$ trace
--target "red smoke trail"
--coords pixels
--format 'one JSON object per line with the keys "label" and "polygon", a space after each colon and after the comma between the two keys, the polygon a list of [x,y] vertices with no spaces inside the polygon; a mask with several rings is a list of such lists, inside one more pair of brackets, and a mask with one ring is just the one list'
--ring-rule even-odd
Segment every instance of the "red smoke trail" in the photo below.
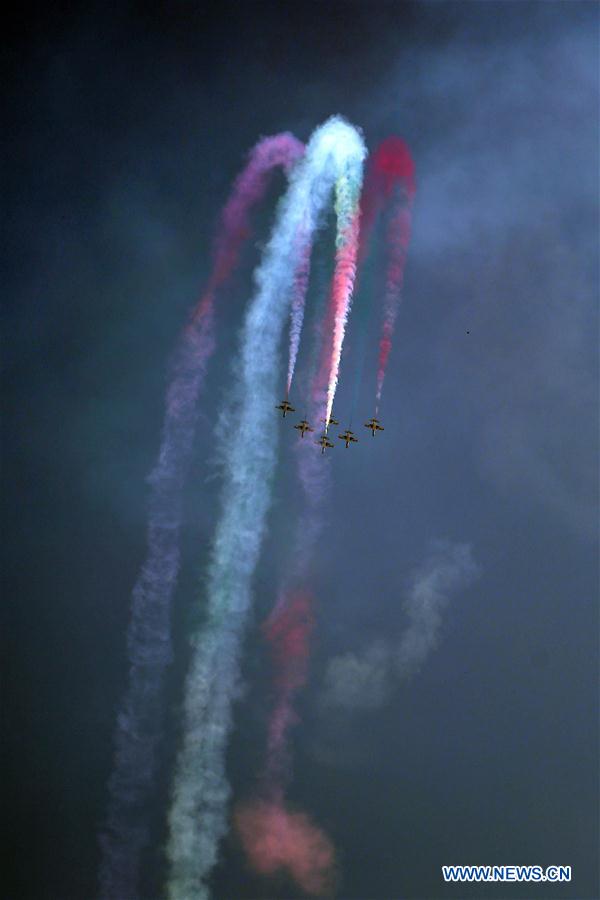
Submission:
{"label": "red smoke trail", "polygon": [[308,669],[309,641],[314,625],[311,595],[297,591],[290,595],[283,594],[275,608],[261,628],[270,647],[275,673],[276,700],[269,724],[267,748],[267,758],[264,780],[266,789],[271,797],[282,799],[284,784],[289,773],[287,742],[287,734],[290,727],[298,721],[292,705],[295,693],[306,683]]}
{"label": "red smoke trail", "polygon": [[[416,190],[414,164],[407,146],[403,140],[397,137],[390,137],[382,142],[369,160],[361,204],[361,239],[359,251],[359,262],[363,261],[367,253],[375,222],[385,203],[392,203],[391,213],[386,232],[388,255],[383,304],[383,319],[379,350],[376,393],[376,415],[379,406],[402,287],[405,266],[411,230],[412,207]],[[396,187],[399,194],[393,194]]]}
{"label": "red smoke trail", "polygon": [[305,303],[310,273],[312,243],[306,240],[305,235],[301,232],[299,240],[304,242],[304,246],[300,254],[299,264],[295,274],[290,312],[290,330],[289,353],[288,372],[286,388],[286,399],[288,398],[293,380],[299,347],[304,317]]}
{"label": "red smoke trail", "polygon": [[261,874],[270,876],[283,869],[309,894],[317,895],[329,892],[333,884],[334,850],[330,840],[304,813],[288,811],[284,805],[285,786],[290,774],[288,735],[290,727],[298,721],[293,705],[294,696],[305,684],[308,672],[309,641],[314,625],[311,596],[307,592],[296,591],[281,596],[275,608],[261,628],[270,648],[275,671],[274,679],[276,698],[268,729],[267,760],[262,779],[262,797],[238,808],[234,815],[234,821],[250,865]]}

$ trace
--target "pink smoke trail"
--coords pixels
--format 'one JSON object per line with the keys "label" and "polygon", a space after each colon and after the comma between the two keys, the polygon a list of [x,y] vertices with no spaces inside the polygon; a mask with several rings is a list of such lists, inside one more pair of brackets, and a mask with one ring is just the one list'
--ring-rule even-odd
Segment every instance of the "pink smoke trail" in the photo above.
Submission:
{"label": "pink smoke trail", "polygon": [[159,459],[149,478],[151,487],[146,558],[132,593],[131,616],[128,632],[129,680],[118,716],[114,739],[116,761],[108,783],[109,800],[105,828],[100,837],[102,853],[100,884],[102,897],[133,900],[137,895],[141,856],[149,838],[145,807],[155,779],[156,753],[162,730],[164,672],[171,659],[170,608],[179,569],[179,536],[182,514],[182,491],[192,451],[199,394],[203,385],[207,365],[214,349],[214,299],[236,266],[243,243],[250,234],[250,212],[265,194],[274,168],[283,167],[288,174],[304,152],[303,145],[288,133],[262,139],[251,152],[248,163],[237,179],[221,215],[214,247],[212,271],[205,289],[182,336],[175,358],[167,396]]}
{"label": "pink smoke trail", "polygon": [[[416,191],[414,164],[406,143],[398,137],[390,137],[383,141],[370,159],[366,175],[362,201],[362,227],[359,260],[364,261],[375,222],[385,203],[392,202],[391,214],[386,231],[386,241],[388,249],[388,260],[383,301],[383,320],[380,340],[375,403],[377,416],[381,397],[403,282],[405,266],[411,230],[412,208]],[[399,195],[393,196],[395,186],[399,186]]]}
{"label": "pink smoke trail", "polygon": [[212,305],[215,293],[231,275],[238,262],[241,248],[252,232],[250,218],[252,211],[264,197],[275,169],[281,167],[287,176],[304,153],[304,145],[291,134],[286,132],[260,140],[250,152],[248,163],[236,179],[229,198],[221,213],[213,249],[213,267],[204,293],[192,315],[192,323],[203,317]]}
{"label": "pink smoke trail", "polygon": [[286,810],[284,803],[285,786],[290,774],[289,728],[299,720],[292,706],[295,695],[305,684],[308,672],[309,641],[314,625],[311,596],[307,592],[296,591],[280,596],[278,603],[261,628],[270,648],[275,671],[274,678],[276,699],[269,725],[266,763],[262,779],[262,796],[238,808],[234,815],[234,822],[248,859],[253,868],[262,875],[272,875],[281,870],[287,871],[302,889],[313,896],[329,892],[333,884],[335,856],[333,846],[325,834],[311,822],[307,814]]}

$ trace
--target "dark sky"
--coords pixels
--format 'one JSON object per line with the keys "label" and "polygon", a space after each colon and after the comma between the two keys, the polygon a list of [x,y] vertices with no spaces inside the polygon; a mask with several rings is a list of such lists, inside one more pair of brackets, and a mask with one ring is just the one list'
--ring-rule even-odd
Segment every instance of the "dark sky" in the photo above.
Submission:
{"label": "dark sky", "polygon": [[[338,112],[360,127],[371,150],[388,134],[401,134],[414,152],[418,187],[403,300],[381,413],[387,431],[374,443],[336,452],[332,503],[318,559],[318,618],[310,683],[300,703],[302,722],[294,735],[295,775],[290,797],[326,829],[339,850],[342,898],[598,898],[598,788],[598,6],[593,3],[222,3],[178,3],[148,12],[148,5],[22,8],[22,24],[9,31],[3,52],[6,111],[4,132],[2,509],[3,515],[3,784],[5,897],[34,900],[88,900],[96,892],[97,831],[104,814],[115,711],[125,684],[128,598],[143,556],[148,473],[158,450],[167,360],[209,268],[212,227],[247,151],[260,136],[291,129],[302,141],[328,116]],[[335,655],[363,652],[372,640],[402,634],[405,581],[437,539],[471,544],[481,577],[449,600],[438,645],[414,677],[393,687],[380,708],[344,715],[336,739],[318,712],[328,665]],[[259,250],[251,245],[220,318],[220,348],[211,368],[188,497],[183,567],[174,615],[178,654],[170,676],[169,739],[152,816],[156,841],[147,866],[147,897],[161,896],[164,820],[187,656],[185,635],[189,603],[196,594],[215,520],[219,486],[211,465],[212,423],[230,382],[230,357]],[[254,622],[244,651],[248,694],[239,706],[228,761],[236,796],[249,793],[259,764],[268,705],[260,690],[262,649]],[[572,865],[571,885],[443,886],[439,867],[447,863]],[[257,623],[274,599],[294,508],[284,477],[294,437],[284,436],[272,523],[256,581]],[[265,883],[249,873],[234,838],[229,838],[214,878],[215,898],[298,897],[287,882]],[[336,407],[342,414],[351,402],[352,328]],[[372,413],[374,334],[360,397],[365,416]],[[276,193],[257,223],[257,241],[266,240]]]}

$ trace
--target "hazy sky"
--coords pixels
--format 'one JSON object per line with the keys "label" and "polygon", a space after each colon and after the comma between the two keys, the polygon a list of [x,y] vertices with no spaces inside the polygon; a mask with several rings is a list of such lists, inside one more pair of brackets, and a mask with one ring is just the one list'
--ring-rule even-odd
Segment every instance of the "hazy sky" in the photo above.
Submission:
{"label": "hazy sky", "polygon": [[[598,7],[592,3],[220,3],[220,13],[180,1],[157,13],[101,5],[30,12],[4,49],[7,102],[3,288],[4,721],[9,897],[80,900],[94,896],[98,866],[97,831],[104,815],[115,711],[126,682],[126,634],[130,592],[144,554],[147,484],[159,444],[167,361],[208,272],[212,227],[247,151],[260,136],[290,129],[303,141],[329,114],[340,113],[362,128],[369,149],[391,133],[405,137],[416,161],[417,191],[403,297],[381,410],[385,433],[334,453],[332,497],[314,576],[317,616],[309,683],[299,702],[290,797],[326,830],[339,852],[341,898],[542,897],[534,886],[444,886],[439,867],[448,863],[572,865],[573,884],[547,887],[543,896],[591,900],[600,895],[597,864],[598,828]],[[262,243],[267,239],[281,178],[256,222],[256,234],[219,316],[219,347],[210,371],[186,502],[183,567],[174,612],[177,656],[169,680],[168,740],[150,817],[155,840],[147,865],[146,897],[159,897],[164,879],[165,810],[179,731],[190,601],[199,593],[221,485],[212,461],[214,420],[231,384],[230,360]],[[239,704],[227,763],[236,798],[249,794],[261,763],[269,697],[259,623],[275,600],[298,498],[290,429],[284,431],[269,534],[255,581],[256,613],[244,650],[245,699]],[[300,897],[287,881],[268,883],[249,873],[235,838],[229,838],[213,882],[218,899]],[[350,324],[335,409],[344,418],[351,405],[357,337]],[[373,414],[377,318],[371,324],[358,416]],[[417,662],[402,656],[403,634],[432,625]],[[315,266],[309,298],[314,306],[327,283],[327,246]],[[434,619],[414,619],[411,603],[427,583]],[[441,547],[449,552],[442,577],[434,564]],[[447,560],[468,562],[460,578]]]}

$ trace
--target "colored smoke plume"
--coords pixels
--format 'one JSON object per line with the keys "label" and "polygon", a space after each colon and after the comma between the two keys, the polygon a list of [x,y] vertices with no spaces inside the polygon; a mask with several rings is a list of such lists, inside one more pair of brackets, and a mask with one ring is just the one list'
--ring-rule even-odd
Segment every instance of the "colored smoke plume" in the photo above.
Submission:
{"label": "colored smoke plume", "polygon": [[363,194],[361,200],[361,237],[359,251],[359,262],[363,261],[367,255],[375,223],[385,205],[390,205],[390,216],[387,224],[385,237],[388,254],[383,301],[383,310],[378,362],[375,405],[377,414],[381,397],[403,283],[406,260],[411,231],[412,207],[416,191],[414,163],[406,143],[398,137],[390,137],[382,142],[372,156],[366,173]]}
{"label": "colored smoke plume", "polygon": [[[250,217],[253,210],[263,198],[269,186],[275,169],[281,167],[288,176],[304,152],[304,145],[290,133],[285,132],[277,135],[261,139],[250,152],[248,156],[248,163],[235,180],[230,196],[220,215],[213,247],[213,265],[203,300],[221,286],[230,276],[237,264],[242,246],[253,235]],[[199,315],[200,303],[194,314]]]}
{"label": "colored smoke plume", "polygon": [[234,822],[248,859],[255,871],[264,876],[271,876],[284,871],[307,893],[314,896],[332,895],[335,884],[335,851],[329,839],[304,813],[287,811],[281,805],[259,801],[252,804],[239,807],[234,814]]}
{"label": "colored smoke plume", "polygon": [[[333,404],[338,382],[341,356],[346,327],[351,306],[352,295],[356,274],[356,263],[358,251],[359,231],[358,194],[354,185],[354,190],[342,199],[348,206],[350,215],[338,241],[336,252],[336,265],[333,278],[331,301],[331,311],[333,325],[325,417],[327,423],[332,415]],[[339,196],[336,200],[336,209],[343,204]],[[342,192],[338,185],[338,195]]]}

